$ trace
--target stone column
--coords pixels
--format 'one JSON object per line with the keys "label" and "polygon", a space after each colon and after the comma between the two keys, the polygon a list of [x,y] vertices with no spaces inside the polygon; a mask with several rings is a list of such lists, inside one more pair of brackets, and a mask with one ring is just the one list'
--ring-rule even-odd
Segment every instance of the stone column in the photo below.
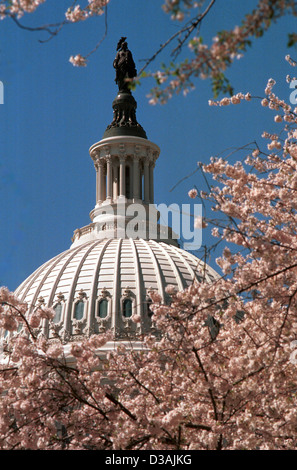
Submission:
{"label": "stone column", "polygon": [[139,191],[140,199],[143,200],[143,169],[144,168],[140,167],[139,176]]}
{"label": "stone column", "polygon": [[149,166],[149,162],[150,161],[146,160],[144,162],[144,201],[145,203],[149,203],[150,201],[150,181]]}
{"label": "stone column", "polygon": [[105,201],[106,199],[106,167],[107,166],[103,165],[103,172],[102,172],[103,174],[102,179],[103,177],[102,186],[102,201]]}
{"label": "stone column", "polygon": [[154,204],[154,168],[155,164],[153,161],[150,165],[149,170],[149,199],[151,204]]}
{"label": "stone column", "polygon": [[134,156],[133,165],[133,193],[132,198],[138,199],[140,198],[139,191],[139,160],[138,156]]}
{"label": "stone column", "polygon": [[96,163],[93,165],[95,166],[96,174],[96,204],[99,204],[100,200],[99,191],[100,193],[99,182],[99,166],[96,161]]}
{"label": "stone column", "polygon": [[110,156],[106,158],[107,164],[107,177],[106,200],[107,198],[110,202],[112,198],[112,182],[113,184],[112,177],[112,163],[111,158]]}
{"label": "stone column", "polygon": [[104,169],[103,164],[102,162],[98,162],[97,167],[97,203],[101,204],[103,202],[104,198],[103,194],[104,184]]}
{"label": "stone column", "polygon": [[118,174],[118,165],[114,163],[113,166],[113,200],[117,199],[119,194]]}
{"label": "stone column", "polygon": [[119,184],[120,182],[119,192],[119,196],[121,197],[125,197],[125,186],[126,188],[125,173],[126,168],[125,165],[125,158],[126,157],[122,156],[120,158],[120,174],[119,178],[120,178]]}

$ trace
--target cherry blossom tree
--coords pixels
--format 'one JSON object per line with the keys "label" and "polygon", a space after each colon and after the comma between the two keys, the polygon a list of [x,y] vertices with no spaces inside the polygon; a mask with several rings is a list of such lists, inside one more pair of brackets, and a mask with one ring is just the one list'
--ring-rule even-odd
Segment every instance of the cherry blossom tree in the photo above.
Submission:
{"label": "cherry blossom tree", "polygon": [[[297,320],[297,264],[296,260],[297,190],[297,110],[274,93],[275,81],[270,79],[259,104],[272,113],[274,121],[281,126],[279,134],[263,133],[264,147],[256,144],[243,161],[232,164],[221,158],[214,158],[202,168],[206,175],[211,175],[217,185],[200,194],[222,216],[220,226],[213,229],[213,234],[226,245],[217,262],[224,274],[212,284],[203,279],[180,293],[170,286],[166,287],[171,303],[163,305],[158,292],[152,293],[152,332],[144,337],[142,351],[118,342],[106,355],[101,348],[112,338],[111,333],[94,335],[79,343],[63,344],[59,337],[49,340],[38,334],[40,322],[52,324],[54,313],[50,308],[40,307],[28,316],[27,307],[5,288],[0,288],[0,326],[6,333],[3,338],[0,377],[0,449],[195,450],[297,449],[296,416],[297,370],[296,358]],[[255,98],[249,93],[240,93],[232,97],[209,102],[213,106],[237,105]],[[193,189],[188,196],[194,199],[200,195]],[[288,56],[288,60],[293,66],[297,63]],[[212,222],[210,216],[202,225]]]}
{"label": "cherry blossom tree", "polygon": [[[162,8],[179,27],[175,33],[164,41],[151,57],[145,61],[133,86],[146,77],[152,77],[156,84],[151,91],[150,100],[151,104],[164,103],[175,94],[180,92],[187,94],[194,86],[195,79],[210,79],[215,97],[221,92],[233,94],[232,86],[226,76],[226,72],[235,60],[240,59],[252,44],[252,40],[262,36],[269,28],[273,22],[277,22],[286,15],[297,16],[297,5],[295,0],[259,0],[257,7],[244,17],[239,25],[234,25],[234,29],[217,31],[210,44],[204,43],[200,30],[201,24],[207,22],[210,12],[216,8],[216,0],[163,0],[161,4]],[[103,16],[105,20],[105,32],[93,49],[87,53],[78,52],[70,57],[70,62],[77,67],[86,66],[91,54],[97,50],[107,34],[107,10],[110,0],[82,0],[79,5],[78,0],[71,0],[60,23],[29,27],[22,22],[24,16],[45,4],[47,0],[0,0],[0,19],[10,18],[20,27],[30,30],[45,30],[49,35],[48,40],[56,36],[62,28],[67,24],[83,22],[94,16]],[[165,49],[169,49],[172,57],[172,62],[155,71],[147,69]],[[293,46],[297,40],[296,32],[288,32],[288,46]],[[184,58],[178,63],[179,54],[187,48],[188,52]]]}

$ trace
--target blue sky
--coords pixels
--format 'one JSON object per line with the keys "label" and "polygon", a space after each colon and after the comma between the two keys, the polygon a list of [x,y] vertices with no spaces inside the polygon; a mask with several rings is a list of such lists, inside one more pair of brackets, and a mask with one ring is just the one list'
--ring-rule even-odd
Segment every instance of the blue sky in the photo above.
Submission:
{"label": "blue sky", "polygon": [[[65,26],[56,37],[44,43],[38,41],[48,38],[45,33],[23,31],[7,19],[0,22],[0,81],[4,83],[5,102],[0,107],[0,284],[13,290],[29,275],[44,262],[70,247],[73,231],[90,223],[89,214],[95,204],[95,171],[87,149],[101,139],[105,129],[112,119],[112,102],[117,92],[112,64],[118,39],[125,35],[139,71],[143,64],[141,60],[152,56],[159,45],[175,32],[177,27],[161,9],[162,1],[134,0],[111,0],[108,10],[108,35],[96,53],[91,56],[87,67],[79,69],[68,63],[69,56],[78,53],[87,54],[104,34],[104,17],[99,17],[83,23]],[[147,95],[153,83],[147,79],[133,92],[138,104],[137,119],[146,131],[149,139],[159,145],[161,152],[155,171],[155,202],[186,204],[190,203],[187,193],[193,186],[205,190],[205,183],[198,172],[175,186],[182,179],[196,170],[198,161],[208,162],[210,157],[230,148],[240,147],[255,140],[260,143],[262,130],[273,131],[278,129],[273,122],[273,113],[252,102],[225,108],[208,107],[208,99],[212,98],[210,81],[197,81],[195,90],[186,97],[176,96],[166,106],[148,105]],[[294,74],[284,58],[287,53],[294,55],[294,51],[287,49],[287,33],[295,31],[296,19],[286,17],[270,29],[226,74],[237,92],[249,92],[262,97],[267,80],[272,77],[278,82],[274,90],[287,101],[291,91],[285,79],[287,74]],[[243,14],[258,3],[253,0],[220,0],[203,23],[201,33],[205,40],[211,39],[218,30],[230,28],[239,23]],[[28,25],[38,25],[61,20],[69,0],[48,0],[34,14],[25,16],[21,23]],[[209,245],[214,241],[206,229],[202,242]],[[165,52],[150,68],[155,68],[169,57]],[[215,268],[214,256],[209,263]]]}

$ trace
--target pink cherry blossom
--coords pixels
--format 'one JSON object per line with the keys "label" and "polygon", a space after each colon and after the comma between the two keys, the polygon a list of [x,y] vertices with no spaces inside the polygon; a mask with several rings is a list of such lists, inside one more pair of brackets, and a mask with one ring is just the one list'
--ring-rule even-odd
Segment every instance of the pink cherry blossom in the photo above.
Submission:
{"label": "pink cherry blossom", "polygon": [[193,199],[194,199],[197,197],[198,191],[196,189],[192,189],[188,192],[188,196]]}
{"label": "pink cherry blossom", "polygon": [[82,67],[80,66],[86,66],[86,59],[80,54],[75,55],[77,56],[71,56],[69,60],[74,66]]}

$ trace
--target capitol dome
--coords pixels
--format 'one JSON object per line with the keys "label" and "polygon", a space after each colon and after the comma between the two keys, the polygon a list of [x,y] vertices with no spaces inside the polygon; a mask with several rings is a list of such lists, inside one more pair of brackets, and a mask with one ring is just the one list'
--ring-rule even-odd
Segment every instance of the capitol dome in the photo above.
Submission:
{"label": "capitol dome", "polygon": [[136,103],[130,91],[122,82],[117,96],[113,102],[114,115],[112,123],[107,127],[100,141],[92,145],[89,151],[96,171],[96,200],[94,209],[90,213],[91,223],[74,231],[70,248],[42,265],[17,288],[15,293],[21,301],[28,303],[29,315],[40,306],[52,307],[56,312],[52,323],[44,320],[39,332],[49,338],[61,337],[65,343],[79,340],[83,337],[112,330],[115,340],[137,339],[152,329],[150,304],[152,292],[157,292],[165,304],[169,301],[166,286],[172,286],[180,292],[195,281],[213,282],[218,276],[214,270],[196,257],[179,247],[177,238],[170,228],[159,224],[159,213],[154,204],[154,168],[161,149],[148,139],[146,133],[136,120]]}
{"label": "capitol dome", "polygon": [[[158,293],[165,304],[168,300],[165,288],[170,285],[179,291],[191,285],[194,280],[200,281],[205,277],[208,282],[215,281],[216,273],[209,267],[205,270],[205,264],[189,253],[171,244],[151,240],[118,238],[120,239],[101,239],[84,243],[65,251],[44,264],[25,280],[16,291],[16,295],[31,306],[31,312],[40,305],[51,306],[56,312],[52,329],[45,322],[42,333],[49,337],[58,334],[66,341],[79,339],[83,335],[98,333],[111,329],[115,332],[115,339],[126,338],[132,335],[141,335],[149,331],[151,327],[150,297],[153,290]],[[131,318],[133,314],[139,315],[141,322],[135,323]]]}

